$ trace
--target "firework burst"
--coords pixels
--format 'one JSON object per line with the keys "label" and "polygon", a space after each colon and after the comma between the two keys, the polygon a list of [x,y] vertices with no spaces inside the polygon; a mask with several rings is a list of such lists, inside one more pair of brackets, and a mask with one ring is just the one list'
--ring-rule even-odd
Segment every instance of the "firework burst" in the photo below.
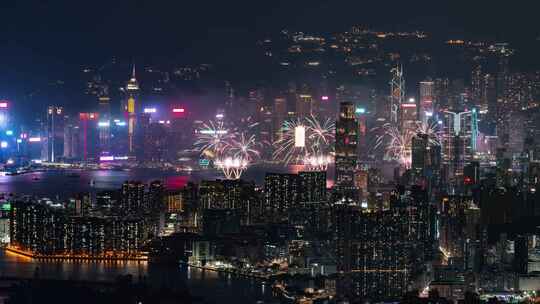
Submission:
{"label": "firework burst", "polygon": [[219,158],[228,149],[235,138],[236,134],[233,130],[225,127],[223,121],[209,121],[208,123],[204,123],[201,128],[197,130],[196,135],[197,139],[194,145],[197,147],[202,154],[211,158]]}
{"label": "firework burst", "polygon": [[221,169],[226,179],[239,179],[243,173],[248,167],[249,163],[246,159],[239,157],[227,157],[223,158],[215,159],[215,163],[218,168]]}
{"label": "firework burst", "polygon": [[274,144],[275,148],[273,158],[285,164],[297,164],[306,165],[308,169],[315,170],[326,170],[327,166],[332,161],[331,156],[335,135],[335,126],[332,120],[328,119],[324,120],[318,120],[314,115],[308,118],[285,121],[282,127],[280,137]]}
{"label": "firework burst", "polygon": [[[203,155],[213,160],[216,167],[219,168],[227,179],[239,179],[244,171],[260,156],[259,150],[260,146],[254,135],[250,135],[246,133],[240,133],[235,129],[225,127],[223,121],[211,121],[204,124],[197,132],[197,139],[195,145]],[[251,129],[248,125],[247,130]]]}
{"label": "firework burst", "polygon": [[416,126],[417,127],[416,132],[416,133],[425,134],[428,136],[429,144],[433,146],[440,146],[441,144],[440,138],[441,136],[441,131],[437,122],[432,123],[428,123],[418,122]]}
{"label": "firework burst", "polygon": [[415,135],[415,132],[408,130],[402,130],[389,123],[382,126],[383,134],[377,137],[376,141],[375,148],[384,148],[384,159],[389,161],[393,160],[399,162],[403,167],[409,168],[411,163],[411,147],[412,139]]}
{"label": "firework burst", "polygon": [[389,161],[393,160],[396,161],[406,168],[410,168],[411,162],[412,139],[418,134],[426,134],[428,137],[429,145],[434,146],[440,146],[440,136],[437,124],[428,124],[417,122],[415,130],[408,129],[402,130],[390,123],[386,124],[381,127],[383,131],[381,135],[377,137],[374,148],[384,148],[384,159]]}

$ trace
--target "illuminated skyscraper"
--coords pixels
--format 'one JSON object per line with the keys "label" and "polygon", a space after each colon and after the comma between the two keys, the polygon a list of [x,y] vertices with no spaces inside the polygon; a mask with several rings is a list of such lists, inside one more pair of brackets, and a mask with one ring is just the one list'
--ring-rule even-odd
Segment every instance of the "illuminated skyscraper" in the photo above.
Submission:
{"label": "illuminated skyscraper", "polygon": [[420,107],[418,115],[419,115],[419,120],[427,124],[428,119],[432,117],[434,110],[434,82],[430,80],[420,82],[420,98],[419,105]]}
{"label": "illuminated skyscraper", "polygon": [[136,109],[140,101],[136,100],[139,98],[139,85],[136,79],[135,71],[135,67],[133,64],[132,74],[130,79],[127,83],[125,90],[127,97],[125,108],[125,110],[128,120],[128,151],[130,156],[134,156],[135,152],[135,140],[134,135],[136,127]]}
{"label": "illuminated skyscraper", "polygon": [[44,161],[54,162],[58,160],[57,158],[63,156],[64,140],[64,112],[62,107],[54,106],[49,106],[47,110],[47,116],[45,124],[45,142],[43,148],[42,157]]}
{"label": "illuminated skyscraper", "polygon": [[78,151],[80,151],[80,155],[79,155],[82,160],[94,159],[98,158],[98,143],[99,135],[98,130],[99,124],[98,120],[99,116],[98,113],[79,113],[79,135],[80,145]]}
{"label": "illuminated skyscraper", "polygon": [[398,126],[400,125],[400,116],[401,106],[404,101],[405,95],[405,82],[403,76],[403,71],[402,67],[398,65],[394,68],[391,71],[392,76],[390,84],[391,88],[390,101],[390,122]]}
{"label": "illuminated skyscraper", "polygon": [[344,102],[340,104],[340,113],[336,125],[335,159],[335,187],[339,196],[343,197],[354,198],[356,197],[356,189],[354,183],[354,178],[358,155],[357,154],[358,126],[357,120],[355,116],[355,108],[354,103]]}
{"label": "illuminated skyscraper", "polygon": [[477,111],[475,107],[470,111],[456,113],[448,111],[444,112],[443,143],[443,160],[449,167],[450,178],[461,174],[462,175],[465,164],[471,161],[476,150],[478,131]]}

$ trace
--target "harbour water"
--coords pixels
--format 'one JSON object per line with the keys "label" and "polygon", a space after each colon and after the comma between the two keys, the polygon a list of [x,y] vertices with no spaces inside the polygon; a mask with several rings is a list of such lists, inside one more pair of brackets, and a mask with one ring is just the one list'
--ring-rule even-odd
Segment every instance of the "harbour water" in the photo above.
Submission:
{"label": "harbour water", "polygon": [[[131,274],[136,281],[139,277],[146,277],[149,282],[154,285],[175,288],[187,287],[193,295],[203,297],[203,303],[255,303],[259,301],[271,302],[271,287],[260,281],[250,278],[238,277],[184,266],[172,267],[161,267],[139,262],[113,262],[55,261],[37,261],[0,250],[0,276],[28,278],[38,275],[43,278],[68,279],[98,281],[111,281],[120,275]],[[181,188],[189,181],[195,182],[205,179],[221,178],[219,174],[213,171],[193,172],[189,174],[151,170],[134,169],[129,171],[107,171],[103,170],[87,171],[52,171],[38,172],[14,176],[0,176],[0,192],[33,195],[53,198],[57,197],[66,198],[78,192],[118,189],[125,180],[138,180],[147,182],[158,179],[163,180],[169,189]],[[260,183],[264,177],[264,173],[269,168],[255,168],[247,172],[248,180],[255,180]]]}

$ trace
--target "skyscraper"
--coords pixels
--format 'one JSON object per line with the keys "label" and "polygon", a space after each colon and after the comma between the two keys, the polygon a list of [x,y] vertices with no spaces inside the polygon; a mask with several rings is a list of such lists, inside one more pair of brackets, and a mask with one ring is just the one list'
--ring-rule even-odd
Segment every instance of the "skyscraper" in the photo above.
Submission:
{"label": "skyscraper", "polygon": [[136,127],[136,109],[138,101],[137,100],[139,96],[139,85],[136,78],[135,71],[135,66],[133,66],[131,78],[127,83],[125,90],[127,96],[126,104],[124,109],[127,115],[128,119],[128,151],[130,156],[134,156],[135,152],[135,140],[134,135]]}
{"label": "skyscraper", "polygon": [[336,123],[335,161],[335,188],[340,197],[356,198],[356,191],[354,183],[354,179],[357,162],[357,154],[358,124],[355,115],[355,107],[353,103],[347,102],[342,102],[340,105],[340,111],[338,119]]}
{"label": "skyscraper", "polygon": [[299,172],[299,196],[300,202],[322,202],[326,200],[326,171],[308,171],[306,172]]}
{"label": "skyscraper", "polygon": [[286,216],[289,209],[295,205],[298,201],[299,192],[298,189],[298,175],[294,174],[274,173],[267,173],[265,177],[265,183],[264,187],[265,197],[265,208],[273,218],[280,219]]}
{"label": "skyscraper", "polygon": [[420,82],[420,97],[419,104],[420,108],[418,112],[419,120],[427,124],[428,119],[433,115],[434,109],[434,82],[430,80]]}
{"label": "skyscraper", "polygon": [[64,112],[62,107],[56,106],[49,106],[47,110],[47,116],[45,128],[45,143],[43,146],[43,159],[50,162],[55,162],[59,156],[63,156],[64,140]]}

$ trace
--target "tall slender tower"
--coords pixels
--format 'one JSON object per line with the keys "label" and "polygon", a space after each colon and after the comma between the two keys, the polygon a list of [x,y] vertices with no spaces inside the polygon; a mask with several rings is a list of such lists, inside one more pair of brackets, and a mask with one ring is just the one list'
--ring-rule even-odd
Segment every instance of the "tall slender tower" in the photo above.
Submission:
{"label": "tall slender tower", "polygon": [[354,182],[355,171],[358,157],[357,152],[358,128],[358,124],[355,115],[355,104],[348,102],[344,102],[340,104],[340,113],[336,125],[335,159],[335,188],[340,197],[354,199],[356,198],[356,190]]}
{"label": "tall slender tower", "polygon": [[135,152],[134,138],[134,134],[136,127],[136,103],[139,96],[139,85],[136,79],[135,69],[135,65],[133,65],[132,70],[132,74],[130,79],[127,83],[125,90],[127,97],[127,101],[125,105],[125,111],[127,116],[128,124],[128,151],[130,156],[134,156]]}
{"label": "tall slender tower", "polygon": [[392,76],[390,84],[391,88],[390,101],[391,102],[390,109],[391,112],[390,117],[390,122],[398,127],[400,124],[400,115],[401,105],[404,101],[405,91],[405,81],[403,77],[403,69],[401,65],[396,65],[391,71]]}

